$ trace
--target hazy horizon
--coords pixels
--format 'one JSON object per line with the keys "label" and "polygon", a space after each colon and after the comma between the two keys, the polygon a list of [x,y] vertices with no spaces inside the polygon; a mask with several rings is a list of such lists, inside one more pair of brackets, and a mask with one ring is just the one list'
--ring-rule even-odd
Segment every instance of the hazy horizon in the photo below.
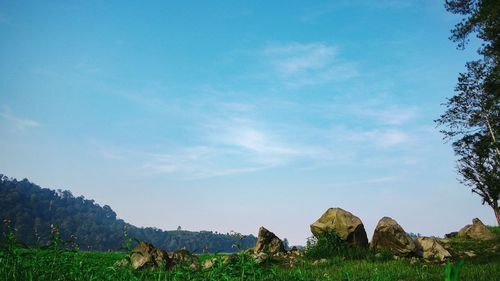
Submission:
{"label": "hazy horizon", "polygon": [[376,224],[384,215],[394,218],[409,232],[440,236],[459,229],[478,216],[485,224],[496,225],[493,211],[458,181],[451,143],[445,143],[434,122],[444,111],[442,103],[452,96],[459,72],[464,71],[465,62],[476,58],[477,42],[473,40],[462,52],[449,40],[450,30],[461,19],[445,11],[442,1],[358,1],[275,1],[224,1],[210,2],[181,1],[121,2],[5,1],[0,3],[0,172],[18,179],[26,178],[44,188],[64,189],[111,206],[121,219],[135,225],[172,229],[230,231],[256,235],[260,225],[295,244],[304,244],[310,234],[309,226],[330,207],[340,207],[360,217],[370,240]]}

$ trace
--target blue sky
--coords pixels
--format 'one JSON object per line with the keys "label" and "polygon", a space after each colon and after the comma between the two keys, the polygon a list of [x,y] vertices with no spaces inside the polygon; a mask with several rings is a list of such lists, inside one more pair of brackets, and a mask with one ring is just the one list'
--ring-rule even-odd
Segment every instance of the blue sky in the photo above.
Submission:
{"label": "blue sky", "polygon": [[440,1],[386,1],[238,1],[0,1],[0,172],[12,177],[27,178],[44,187],[65,189],[111,206],[122,219],[137,225],[173,229],[180,225],[185,229],[227,232],[256,233],[259,226],[264,225],[293,244],[303,244],[310,234],[309,225],[329,207],[343,207],[362,218],[370,239],[377,221],[384,216],[392,216],[408,231],[437,236],[456,230],[477,217],[494,225],[494,213],[465,187],[458,183],[451,145],[444,143],[433,121],[444,111],[442,103],[452,95],[457,74],[464,69],[465,61],[475,58],[476,41],[461,52],[448,40],[450,28],[460,19],[447,13]]}

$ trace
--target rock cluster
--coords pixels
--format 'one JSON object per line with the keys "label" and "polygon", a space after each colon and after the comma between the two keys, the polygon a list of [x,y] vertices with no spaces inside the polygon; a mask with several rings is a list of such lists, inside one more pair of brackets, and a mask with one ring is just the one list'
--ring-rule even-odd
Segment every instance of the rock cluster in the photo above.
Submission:
{"label": "rock cluster", "polygon": [[[256,244],[254,248],[248,249],[242,253],[216,257],[200,263],[197,256],[184,249],[176,251],[170,254],[145,242],[140,242],[132,251],[129,258],[115,263],[119,266],[130,266],[135,269],[151,269],[158,268],[169,269],[181,264],[189,266],[192,270],[207,269],[211,268],[216,264],[224,266],[234,262],[238,262],[241,258],[253,258],[257,264],[263,264],[272,261],[278,261],[282,264],[286,264],[293,267],[305,252],[294,249],[287,251],[282,240],[266,228],[260,226]],[[495,235],[477,218],[473,219],[473,224],[466,226],[459,231],[445,235],[450,238],[439,240],[433,237],[417,237],[414,241],[395,220],[389,217],[383,217],[378,223],[375,229],[370,246],[375,249],[388,252],[397,257],[411,258],[415,260],[421,259],[434,262],[445,262],[451,258],[449,239],[456,236],[468,239],[477,239],[481,240],[494,239]],[[361,219],[351,213],[340,208],[330,208],[316,221],[309,226],[314,236],[318,237],[325,233],[334,232],[351,247],[368,247],[368,239]],[[474,253],[464,252],[468,256],[476,255]],[[321,264],[320,260],[314,264]]]}
{"label": "rock cluster", "polygon": [[[374,249],[386,251],[397,257],[404,257],[421,258],[427,261],[436,261],[443,262],[451,258],[450,254],[435,238],[429,237],[420,237],[414,241],[396,221],[389,217],[383,217],[378,223],[374,232],[371,245]],[[339,208],[330,208],[315,222],[311,226],[311,232],[317,237],[322,234],[329,231],[335,231],[339,237],[352,246],[366,246],[368,243],[362,221],[357,217],[351,213]]]}
{"label": "rock cluster", "polygon": [[196,270],[200,268],[198,258],[186,250],[179,250],[170,254],[163,250],[155,247],[151,244],[146,242],[140,242],[130,253],[129,259],[124,259],[116,262],[115,266],[131,266],[132,268],[137,270],[142,269],[169,269],[182,264],[188,265],[191,269]]}
{"label": "rock cluster", "polygon": [[399,257],[413,257],[422,258],[427,261],[433,261],[444,262],[451,258],[451,254],[433,237],[419,237],[414,241],[394,219],[387,217],[383,217],[377,225],[372,240],[372,246],[376,249],[388,251]]}

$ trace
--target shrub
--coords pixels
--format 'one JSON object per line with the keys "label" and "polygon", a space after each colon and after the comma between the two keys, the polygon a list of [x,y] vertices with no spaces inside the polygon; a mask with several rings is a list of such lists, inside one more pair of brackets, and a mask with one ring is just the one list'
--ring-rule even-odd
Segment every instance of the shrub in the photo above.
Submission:
{"label": "shrub", "polygon": [[307,242],[305,252],[307,258],[314,259],[319,259],[328,258],[339,257],[347,259],[360,259],[367,258],[371,254],[370,249],[351,246],[344,240],[339,237],[335,231],[332,231],[325,233],[318,237],[310,237]]}
{"label": "shrub", "polygon": [[500,226],[487,226],[488,229],[493,233],[497,235],[500,235]]}

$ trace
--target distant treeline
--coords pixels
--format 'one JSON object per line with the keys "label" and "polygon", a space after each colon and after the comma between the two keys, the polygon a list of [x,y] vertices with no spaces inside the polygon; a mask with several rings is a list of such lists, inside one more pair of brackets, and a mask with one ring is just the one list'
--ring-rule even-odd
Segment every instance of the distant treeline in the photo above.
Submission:
{"label": "distant treeline", "polygon": [[256,238],[252,235],[243,236],[237,233],[222,234],[210,231],[195,232],[182,230],[166,231],[151,227],[143,228],[136,227],[117,218],[116,214],[109,205],[100,206],[93,200],[86,199],[82,196],[74,197],[70,191],[64,190],[54,190],[43,188],[24,179],[19,181],[0,174],[0,218],[3,222],[2,229],[2,238],[7,230],[7,224],[15,230],[16,239],[29,246],[39,245],[43,246],[47,244],[51,236],[51,224],[57,228],[63,240],[76,242],[82,250],[116,250],[123,249],[125,242],[124,230],[127,229],[128,235],[141,241],[147,241],[167,251],[173,251],[184,248],[194,252],[231,252],[255,246]]}

